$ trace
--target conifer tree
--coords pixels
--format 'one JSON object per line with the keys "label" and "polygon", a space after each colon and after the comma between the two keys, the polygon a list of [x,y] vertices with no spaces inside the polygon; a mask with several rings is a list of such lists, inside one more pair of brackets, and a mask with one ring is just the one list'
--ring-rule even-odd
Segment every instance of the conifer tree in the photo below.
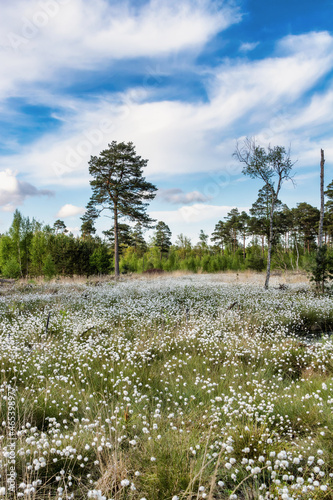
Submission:
{"label": "conifer tree", "polygon": [[134,247],[136,252],[143,253],[147,250],[147,244],[144,238],[143,233],[142,225],[139,223],[137,223],[132,230],[131,233],[132,246]]}
{"label": "conifer tree", "polygon": [[214,230],[211,236],[211,240],[215,245],[215,246],[219,247],[221,253],[223,254],[226,246],[229,243],[230,239],[229,229],[226,226],[225,222],[221,220],[215,225],[215,226]]}
{"label": "conifer tree", "polygon": [[119,218],[124,217],[130,220],[140,222],[147,227],[154,221],[146,214],[147,202],[155,197],[156,187],[143,177],[143,170],[146,166],[148,161],[143,159],[136,154],[133,142],[128,143],[112,141],[108,148],[102,151],[99,157],[93,155],[89,163],[89,173],[94,178],[90,182],[92,189],[92,195],[87,207],[86,217],[92,220],[97,219],[103,210],[110,210],[114,223],[113,227],[114,233],[114,246],[115,276],[119,276],[119,243],[118,239],[119,227]]}
{"label": "conifer tree", "polygon": [[162,221],[159,221],[156,226],[156,229],[154,237],[154,243],[156,247],[160,250],[160,258],[162,258],[162,254],[168,252],[171,245],[171,231],[168,225]]}

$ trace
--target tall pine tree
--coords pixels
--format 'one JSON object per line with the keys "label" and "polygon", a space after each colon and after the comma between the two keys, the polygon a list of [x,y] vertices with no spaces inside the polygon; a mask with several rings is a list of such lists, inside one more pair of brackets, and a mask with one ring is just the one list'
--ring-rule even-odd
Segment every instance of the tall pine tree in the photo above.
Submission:
{"label": "tall pine tree", "polygon": [[143,170],[147,165],[148,160],[144,160],[136,154],[133,142],[128,143],[112,141],[108,148],[102,151],[99,157],[93,155],[89,163],[89,173],[94,178],[90,182],[92,189],[92,195],[87,207],[86,219],[94,220],[105,210],[111,211],[113,220],[114,244],[115,276],[119,276],[119,246],[118,235],[120,218],[124,217],[133,221],[140,222],[146,227],[154,221],[146,214],[147,201],[154,199],[157,188],[143,177]]}

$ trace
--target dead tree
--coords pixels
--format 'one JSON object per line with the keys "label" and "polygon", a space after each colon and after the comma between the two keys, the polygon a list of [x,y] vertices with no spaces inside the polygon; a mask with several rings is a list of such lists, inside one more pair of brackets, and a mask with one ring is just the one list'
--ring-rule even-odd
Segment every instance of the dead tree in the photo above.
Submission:
{"label": "dead tree", "polygon": [[318,245],[319,249],[322,245],[323,239],[323,233],[324,211],[324,163],[325,165],[324,151],[325,150],[321,149],[321,153],[320,172],[320,192],[321,200],[320,217],[319,228],[318,241]]}

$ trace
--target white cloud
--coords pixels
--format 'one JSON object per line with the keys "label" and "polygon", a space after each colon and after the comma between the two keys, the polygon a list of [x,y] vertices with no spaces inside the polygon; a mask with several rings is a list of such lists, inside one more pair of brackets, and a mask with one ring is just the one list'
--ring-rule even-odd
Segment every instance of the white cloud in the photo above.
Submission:
{"label": "white cloud", "polygon": [[86,210],[82,207],[75,206],[71,204],[64,204],[66,205],[62,206],[56,215],[56,217],[62,218],[73,217],[77,216],[78,215],[82,215],[85,211]]}
{"label": "white cloud", "polygon": [[[254,134],[260,141],[288,146],[292,141],[292,152],[299,160],[299,165],[309,165],[316,160],[319,144],[317,139],[310,140],[311,133],[324,119],[327,124],[327,145],[333,136],[330,118],[333,112],[333,99],[329,91],[323,96],[314,96],[309,105],[303,96],[333,67],[333,37],[326,33],[311,33],[307,35],[287,37],[278,44],[275,56],[254,62],[240,59],[233,62],[227,61],[204,76],[208,94],[208,102],[189,102],[158,100],[158,90],[153,92],[143,86],[122,93],[106,95],[92,102],[65,98],[60,99],[61,108],[57,115],[63,122],[59,130],[45,135],[35,142],[22,148],[17,155],[0,158],[0,168],[21,166],[22,170],[30,175],[32,182],[69,186],[73,187],[88,186],[89,177],[87,164],[91,154],[98,154],[112,140],[134,142],[138,154],[149,159],[146,175],[153,176],[157,184],[166,175],[190,174],[204,171],[207,175],[207,186],[215,172],[230,183],[230,176],[239,173],[239,166],[232,157],[237,136]],[[209,188],[201,190],[204,196],[210,196]],[[42,93],[42,99],[48,98]]]}
{"label": "white cloud", "polygon": [[[170,224],[181,221],[188,223],[194,223],[203,222],[209,220],[215,220],[216,222],[226,216],[234,206],[225,206],[209,205],[195,204],[191,206],[184,206],[174,211],[153,211],[149,214],[155,219],[162,220]],[[248,211],[250,207],[238,207],[239,211]]]}
{"label": "white cloud", "polygon": [[174,204],[185,204],[185,205],[197,202],[204,202],[209,200],[210,198],[197,191],[194,191],[186,193],[180,188],[173,188],[171,189],[159,189],[157,195],[157,199],[159,198],[169,203]]}
{"label": "white cloud", "polygon": [[77,226],[73,227],[67,227],[67,229],[68,233],[66,234],[72,233],[75,236],[79,236],[80,234],[80,228]]}
{"label": "white cloud", "polygon": [[248,52],[253,50],[258,46],[260,42],[244,42],[246,43],[242,43],[239,49],[242,52]]}
{"label": "white cloud", "polygon": [[100,70],[101,66],[126,58],[151,57],[161,57],[189,50],[198,51],[214,35],[240,19],[238,12],[230,7],[217,8],[217,3],[206,0],[186,0],[182,2],[157,0],[152,0],[140,7],[130,7],[128,3],[113,5],[105,0],[34,0],[18,0],[11,2],[6,2],[1,5],[0,31],[0,62],[2,70],[2,76],[0,84],[0,98],[16,95],[29,95],[29,87],[46,81],[53,85],[63,80],[65,73],[67,82],[73,70]]}
{"label": "white cloud", "polygon": [[0,171],[0,206],[2,210],[10,212],[14,211],[17,206],[22,204],[27,197],[37,196],[41,196],[45,195],[50,196],[53,194],[50,190],[38,189],[34,186],[26,182],[17,179],[17,174],[9,169]]}

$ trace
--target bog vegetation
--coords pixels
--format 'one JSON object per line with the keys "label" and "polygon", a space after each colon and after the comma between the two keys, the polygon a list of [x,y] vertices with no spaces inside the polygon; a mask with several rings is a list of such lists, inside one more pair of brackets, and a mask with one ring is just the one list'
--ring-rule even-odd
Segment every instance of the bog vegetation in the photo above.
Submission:
{"label": "bog vegetation", "polygon": [[[218,275],[192,275],[187,277],[111,281],[98,285],[17,285],[2,291],[0,298],[0,396],[2,425],[0,429],[0,497],[36,499],[58,498],[133,500],[232,499],[322,500],[333,498],[333,380],[333,341],[327,334],[333,327],[333,313],[330,297],[316,294],[306,284],[267,289],[253,285],[229,285],[221,283]],[[13,458],[12,435],[8,432],[7,409],[15,394],[15,468],[17,475],[15,496],[8,492],[8,477]]]}

